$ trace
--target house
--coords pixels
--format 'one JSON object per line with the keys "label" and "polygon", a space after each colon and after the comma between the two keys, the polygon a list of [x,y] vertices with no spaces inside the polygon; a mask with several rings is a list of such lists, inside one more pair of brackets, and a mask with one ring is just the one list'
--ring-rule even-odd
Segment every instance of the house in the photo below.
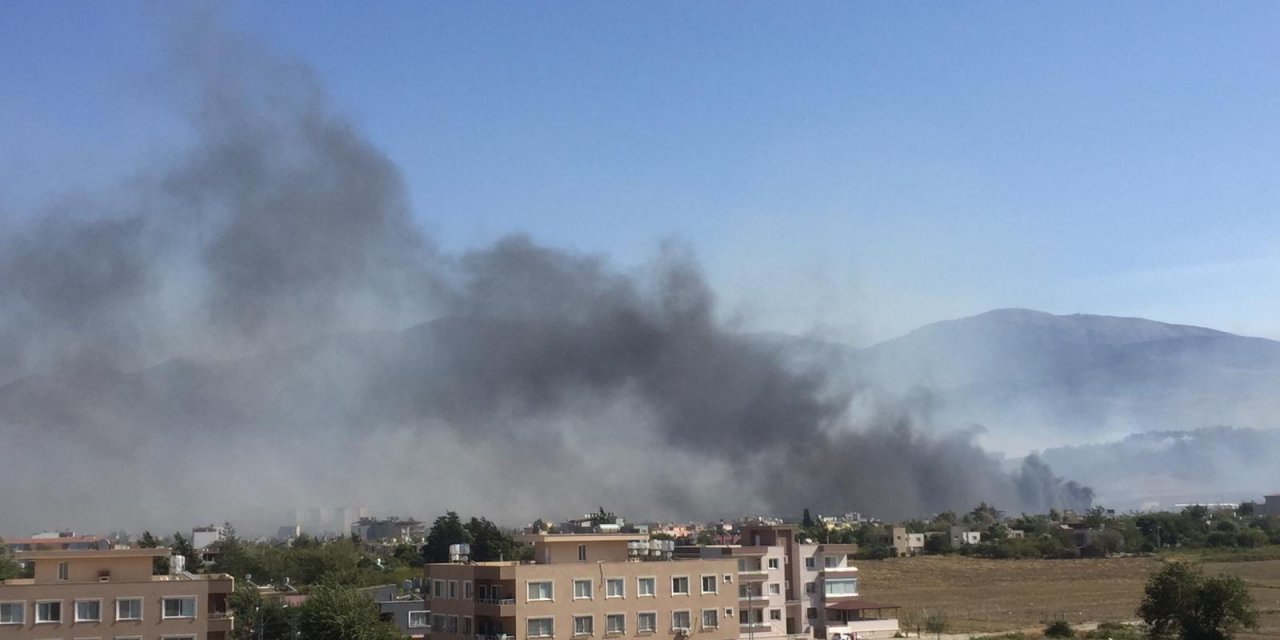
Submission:
{"label": "house", "polygon": [[907,556],[914,555],[922,551],[924,547],[925,537],[925,533],[909,533],[905,527],[893,527],[891,535],[891,545],[894,549],[897,556]]}
{"label": "house", "polygon": [[962,526],[951,526],[949,529],[949,536],[951,544],[954,547],[973,544],[977,544],[981,542],[981,533],[976,531],[971,531]]}
{"label": "house", "polygon": [[[361,592],[366,594],[378,604],[383,619],[396,625],[404,636],[411,639],[426,638],[430,630],[430,610],[426,607],[424,598],[414,593],[412,588],[404,588],[391,583],[362,589]],[[411,586],[407,581],[405,586]]]}
{"label": "house", "polygon": [[110,540],[102,536],[78,535],[73,532],[65,531],[63,532],[49,532],[23,538],[13,538],[5,540],[5,544],[11,551],[50,550],[96,550],[107,549],[111,547]]}
{"label": "house", "polygon": [[153,574],[153,559],[170,555],[167,548],[139,549],[39,550],[16,552],[16,560],[32,567],[32,577],[0,581],[0,637],[9,640],[37,640],[49,638],[127,638],[145,640],[225,640],[234,627],[227,600],[234,589],[233,577],[221,574],[198,575],[183,573],[177,556],[171,564],[178,570],[168,575]]}
{"label": "house", "polygon": [[1257,506],[1256,510],[1259,515],[1274,516],[1280,516],[1280,493],[1264,496],[1264,502]]}
{"label": "house", "polygon": [[412,518],[402,519],[393,516],[388,518],[361,517],[351,525],[351,533],[358,536],[363,540],[370,541],[390,540],[399,541],[414,541],[424,539],[427,533],[427,528],[425,524]]}
{"label": "house", "polygon": [[736,640],[739,634],[737,564],[733,558],[674,559],[670,542],[650,541],[643,535],[611,533],[573,534],[540,533],[517,536],[533,546],[533,562],[467,562],[464,553],[456,554],[457,562],[427,564],[424,569],[424,591],[430,612],[430,634],[433,640],[479,640],[561,638],[626,638],[645,637],[655,640],[685,639],[696,632],[700,640]]}

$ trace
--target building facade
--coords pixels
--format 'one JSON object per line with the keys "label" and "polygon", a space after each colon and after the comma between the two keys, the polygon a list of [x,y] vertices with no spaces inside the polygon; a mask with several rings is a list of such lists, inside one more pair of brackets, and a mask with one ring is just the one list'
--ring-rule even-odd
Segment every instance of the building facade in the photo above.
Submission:
{"label": "building facade", "polygon": [[732,558],[669,559],[636,552],[639,543],[648,541],[645,535],[621,534],[533,534],[521,537],[534,546],[534,562],[468,562],[429,564],[425,567],[425,590],[431,617],[430,636],[433,640],[597,640],[602,638],[662,640],[736,640],[739,635],[737,562]]}
{"label": "building facade", "polygon": [[0,640],[39,640],[92,638],[106,640],[226,640],[234,626],[227,601],[235,586],[232,577],[224,575],[153,575],[153,558],[168,556],[169,549],[25,551],[15,554],[18,561],[33,567],[33,577],[0,581]]}

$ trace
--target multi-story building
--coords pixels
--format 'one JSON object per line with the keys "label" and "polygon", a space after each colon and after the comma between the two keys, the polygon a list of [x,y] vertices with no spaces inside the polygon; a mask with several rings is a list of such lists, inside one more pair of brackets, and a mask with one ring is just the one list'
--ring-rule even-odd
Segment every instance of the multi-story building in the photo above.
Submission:
{"label": "multi-story building", "polygon": [[896,556],[905,556],[914,555],[922,551],[924,547],[925,537],[925,533],[911,533],[904,527],[896,527],[891,527],[892,543]]}
{"label": "multi-story building", "polygon": [[[892,635],[898,631],[897,607],[870,602],[859,596],[857,570],[850,561],[858,545],[802,543],[797,537],[799,528],[791,525],[752,525],[741,527],[742,548],[777,547],[782,557],[783,581],[780,589],[784,596],[785,607],[782,613],[786,635],[800,635],[837,640],[846,637],[860,636],[866,638]],[[774,588],[771,583],[765,582],[766,593],[771,595]],[[768,551],[761,557],[770,568]],[[774,613],[771,608],[768,613],[769,623],[773,622]],[[768,632],[777,634],[772,625]]]}
{"label": "multi-story building", "polygon": [[169,555],[169,549],[23,551],[15,554],[18,561],[33,569],[32,577],[0,581],[0,640],[33,640],[87,638],[118,640],[225,640],[234,626],[227,603],[234,586],[232,577],[220,574],[200,575],[180,573],[173,575],[153,575],[153,558]]}
{"label": "multi-story building", "polygon": [[682,547],[677,550],[677,556],[688,558],[730,558],[736,562],[738,605],[738,619],[741,638],[748,640],[770,640],[787,637],[789,633],[784,614],[787,608],[786,588],[788,584],[786,557],[783,546],[772,546],[707,545]]}
{"label": "multi-story building", "polygon": [[530,562],[465,562],[429,564],[425,567],[425,586],[431,618],[430,633],[432,640],[537,640],[597,640],[603,638],[661,640],[736,640],[739,635],[738,566],[734,558],[671,559],[668,551],[654,557],[643,534],[529,534],[520,538],[533,545],[535,559]]}

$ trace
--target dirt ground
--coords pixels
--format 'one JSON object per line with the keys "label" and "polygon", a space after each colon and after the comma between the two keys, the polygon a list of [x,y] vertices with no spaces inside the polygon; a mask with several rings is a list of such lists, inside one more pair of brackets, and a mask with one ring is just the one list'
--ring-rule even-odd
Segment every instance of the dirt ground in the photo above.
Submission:
{"label": "dirt ground", "polygon": [[[913,619],[922,620],[929,613],[940,611],[948,620],[950,634],[1040,630],[1052,619],[1064,618],[1074,625],[1105,621],[1133,621],[1148,575],[1160,565],[1154,558],[1118,558],[1079,560],[991,560],[949,556],[922,556],[918,557],[859,562],[859,592],[871,601],[901,605],[899,615],[904,627]],[[1207,573],[1229,573],[1244,578],[1262,615],[1260,630],[1236,636],[1242,639],[1280,638],[1280,560],[1247,562],[1207,563],[1200,566]]]}

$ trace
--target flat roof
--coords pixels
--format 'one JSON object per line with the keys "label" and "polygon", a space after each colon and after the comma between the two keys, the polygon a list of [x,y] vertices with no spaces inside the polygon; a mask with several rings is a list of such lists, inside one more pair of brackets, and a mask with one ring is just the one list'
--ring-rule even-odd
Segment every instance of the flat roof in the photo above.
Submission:
{"label": "flat roof", "polygon": [[518,534],[514,536],[515,540],[528,543],[595,542],[613,541],[617,542],[638,541],[649,541],[649,534],[639,533],[600,533],[578,534],[571,533],[563,534],[538,533],[534,534]]}
{"label": "flat roof", "polygon": [[81,550],[67,549],[14,551],[15,560],[22,561],[35,560],[116,557],[126,558],[131,557],[161,557],[170,555],[170,548],[158,547],[156,548],[103,549],[87,549]]}

